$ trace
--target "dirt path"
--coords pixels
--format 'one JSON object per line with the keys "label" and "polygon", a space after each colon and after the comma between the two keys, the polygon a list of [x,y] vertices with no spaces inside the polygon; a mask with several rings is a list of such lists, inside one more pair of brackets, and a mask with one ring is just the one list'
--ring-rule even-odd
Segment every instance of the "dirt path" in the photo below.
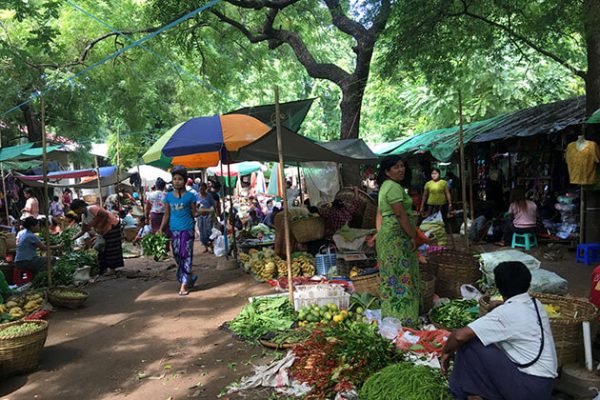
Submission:
{"label": "dirt path", "polygon": [[198,288],[186,297],[178,297],[174,269],[166,270],[172,262],[156,263],[143,258],[127,260],[125,271],[118,277],[87,286],[90,296],[84,308],[74,311],[60,309],[51,314],[49,334],[40,367],[36,372],[6,380],[0,384],[0,400],[37,399],[87,400],[106,399],[138,399],[157,400],[197,398],[215,399],[224,387],[250,370],[249,360],[256,361],[271,355],[263,349],[239,342],[217,328],[224,322],[232,319],[251,295],[273,293],[266,285],[257,283],[240,269],[232,271],[217,271],[215,257],[198,255],[194,260],[195,270],[200,275]]}

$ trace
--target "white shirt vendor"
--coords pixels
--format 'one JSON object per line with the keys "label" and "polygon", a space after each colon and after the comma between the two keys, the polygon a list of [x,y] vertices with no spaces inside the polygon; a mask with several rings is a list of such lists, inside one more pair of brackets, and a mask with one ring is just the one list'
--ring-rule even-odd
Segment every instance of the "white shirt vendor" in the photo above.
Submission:
{"label": "white shirt vendor", "polygon": [[[536,358],[539,352],[541,340],[541,331],[539,326],[535,308],[531,297],[527,292],[509,298],[503,305],[497,307],[484,316],[469,324],[468,327],[472,329],[484,346],[494,344],[504,351],[510,360],[518,364],[525,364]],[[548,316],[540,302],[536,300],[544,331],[544,347],[538,361],[530,367],[518,369],[522,372],[535,376],[553,378],[557,377],[557,358]]]}

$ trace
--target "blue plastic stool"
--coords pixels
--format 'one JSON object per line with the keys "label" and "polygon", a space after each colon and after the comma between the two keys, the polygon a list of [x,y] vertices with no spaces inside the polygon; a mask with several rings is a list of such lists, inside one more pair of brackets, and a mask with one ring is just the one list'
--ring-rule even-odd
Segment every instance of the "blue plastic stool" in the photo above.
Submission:
{"label": "blue plastic stool", "polygon": [[576,258],[576,263],[584,263],[585,265],[589,265],[600,261],[600,244],[594,243],[588,243],[586,244],[581,244],[577,245]]}
{"label": "blue plastic stool", "polygon": [[537,236],[532,233],[527,233],[521,234],[513,233],[511,247],[513,248],[522,247],[528,250],[538,245],[537,240]]}

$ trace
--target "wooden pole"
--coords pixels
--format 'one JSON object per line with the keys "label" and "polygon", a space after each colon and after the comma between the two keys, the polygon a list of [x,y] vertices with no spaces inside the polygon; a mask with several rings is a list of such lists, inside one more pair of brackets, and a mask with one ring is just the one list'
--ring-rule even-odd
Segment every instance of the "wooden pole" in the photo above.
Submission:
{"label": "wooden pole", "polygon": [[304,202],[303,191],[302,185],[301,182],[301,172],[300,165],[301,164],[297,163],[297,169],[298,181],[298,185],[300,193],[300,206],[302,206]]}
{"label": "wooden pole", "polygon": [[43,185],[45,220],[45,227],[44,238],[47,248],[46,252],[47,262],[47,268],[48,286],[52,288],[52,272],[51,253],[49,237],[49,208],[47,166],[47,143],[46,138],[45,115],[45,105],[44,98],[41,96],[41,120],[42,142],[42,154],[43,162],[42,166],[43,176]]}
{"label": "wooden pole", "polygon": [[[291,265],[291,253],[290,232],[288,207],[289,207],[286,194],[282,189],[283,195],[284,226],[286,258],[288,277],[288,285],[290,301],[293,306],[294,303],[294,296],[293,279]],[[281,135],[281,120],[279,98],[279,89],[276,85],[274,89],[275,93],[275,106],[276,122],[277,144],[280,177],[283,182],[285,172],[284,168],[283,149]]]}
{"label": "wooden pole", "polygon": [[[8,198],[6,190],[5,181],[5,174],[2,161],[1,163],[0,161],[0,165],[2,184],[2,189],[4,201],[5,215],[6,219],[6,223],[9,227],[10,225],[9,210],[8,202]],[[0,148],[2,148],[2,141],[1,132],[0,135]]]}
{"label": "wooden pole", "polygon": [[471,220],[474,221],[475,217],[474,198],[473,177],[473,166],[474,164],[473,159],[469,159],[469,165],[468,169],[469,179],[469,200],[470,210]]}
{"label": "wooden pole", "polygon": [[[98,204],[101,208],[103,204],[102,199],[101,186],[100,177],[100,173],[98,160],[98,156],[96,154],[94,157],[95,163],[95,167],[97,175],[97,184],[99,193],[98,194],[99,204]],[[118,189],[117,191],[117,199],[118,197]]]}
{"label": "wooden pole", "polygon": [[[121,210],[121,205],[119,193],[119,188],[120,184],[119,180],[120,174],[120,128],[117,127],[116,136],[116,157],[117,181],[115,186],[117,194],[117,206],[120,213]],[[99,176],[98,178],[98,182],[100,180]],[[140,181],[141,179],[141,174],[140,176]],[[101,203],[100,206],[102,205]]]}
{"label": "wooden pole", "polygon": [[466,199],[467,201],[466,189],[465,158],[464,151],[463,128],[462,96],[461,91],[458,92],[459,108],[459,132],[460,154],[460,170],[461,178],[462,200],[463,215],[464,229],[464,235],[466,242],[466,247],[468,251],[470,247],[469,242],[467,224],[467,218]]}
{"label": "wooden pole", "polygon": [[[234,207],[233,200],[233,189],[231,186],[231,178],[230,163],[227,164],[227,169],[228,173],[227,180],[229,189],[230,203],[230,210],[232,211]],[[235,224],[232,224],[232,247],[234,254],[235,260],[236,258],[237,261],[238,257],[237,247],[235,239]],[[238,177],[239,180],[242,177]]]}
{"label": "wooden pole", "polygon": [[[227,228],[227,222],[228,224],[226,213],[226,187],[225,182],[226,182],[223,169],[223,160],[220,160],[220,166],[221,176],[223,179],[223,185],[222,189],[223,189],[221,198],[222,206],[222,211],[224,227],[224,241],[226,253],[226,260],[230,259],[229,258],[229,248]],[[233,214],[233,207],[230,210],[230,217],[232,220],[232,229],[234,229],[235,220]],[[235,236],[233,236],[233,240],[235,241]]]}

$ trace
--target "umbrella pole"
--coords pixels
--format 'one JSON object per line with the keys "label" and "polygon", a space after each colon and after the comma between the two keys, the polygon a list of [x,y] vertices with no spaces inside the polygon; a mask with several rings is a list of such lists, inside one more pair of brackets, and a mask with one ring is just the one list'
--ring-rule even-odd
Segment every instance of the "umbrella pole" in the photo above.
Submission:
{"label": "umbrella pole", "polygon": [[[3,193],[4,203],[6,222],[7,225],[10,226],[8,199],[6,191],[5,180],[5,174],[4,170],[3,163],[0,162],[0,166],[2,183],[2,189]],[[0,134],[0,148],[2,147],[1,132]]]}
{"label": "umbrella pole", "polygon": [[[226,198],[225,200],[226,193],[225,184],[223,185],[223,190],[221,198],[222,204],[222,212],[224,227],[224,239],[226,260],[230,259],[229,258],[229,249],[227,229],[226,203]],[[221,175],[224,179],[223,165],[222,160],[218,163],[220,164]],[[234,228],[235,221],[233,218],[232,223],[232,228]],[[233,215],[233,209],[230,209],[230,214]],[[235,242],[235,235],[233,238]],[[223,182],[225,183],[225,179]]]}
{"label": "umbrella pole", "polygon": [[[146,189],[142,182],[139,163],[138,161],[137,169],[138,175],[140,179],[140,187],[141,189],[139,195],[140,193],[141,208],[142,206],[143,215],[146,215],[145,196],[145,191]],[[146,221],[146,225],[150,225],[150,221]]]}
{"label": "umbrella pole", "polygon": [[46,246],[47,270],[48,286],[52,288],[52,275],[51,252],[49,238],[49,205],[47,167],[47,147],[45,123],[45,105],[44,98],[41,96],[41,120],[42,142],[42,160],[44,198],[45,204],[45,227],[44,238]]}
{"label": "umbrella pole", "polygon": [[459,107],[459,132],[460,154],[460,167],[461,181],[462,203],[463,213],[464,231],[464,235],[466,242],[466,247],[468,251],[470,247],[467,228],[467,212],[466,202],[467,198],[466,191],[465,156],[464,151],[463,128],[463,120],[462,99],[462,95],[460,89],[458,93]]}
{"label": "umbrella pole", "polygon": [[[97,183],[99,195],[98,200],[99,198],[99,205],[101,208],[103,203],[102,200],[101,186],[100,177],[100,173],[98,160],[98,156],[96,154],[94,157],[96,173],[97,175]],[[117,200],[119,196],[118,193],[118,184],[117,186]]]}
{"label": "umbrella pole", "polygon": [[[233,238],[232,243],[232,247],[234,254],[235,259],[239,258],[238,257],[238,253],[235,238],[235,224],[232,224],[232,232],[233,232],[232,236]],[[234,206],[233,201],[233,189],[230,185],[226,185],[229,187],[230,205],[230,210],[233,210]],[[230,165],[228,162],[227,167],[227,174],[228,174],[227,178],[227,182],[231,185],[231,176]],[[237,178],[240,179],[240,177]]]}
{"label": "umbrella pole", "polygon": [[[288,203],[286,194],[282,189],[283,194],[284,228],[285,239],[286,257],[290,303],[294,305],[294,296],[293,279],[291,265],[291,252],[290,233]],[[275,105],[276,125],[279,168],[282,182],[283,181],[285,172],[284,169],[284,165],[281,132],[281,120],[279,98],[279,89],[276,85],[274,89],[275,93]]]}

